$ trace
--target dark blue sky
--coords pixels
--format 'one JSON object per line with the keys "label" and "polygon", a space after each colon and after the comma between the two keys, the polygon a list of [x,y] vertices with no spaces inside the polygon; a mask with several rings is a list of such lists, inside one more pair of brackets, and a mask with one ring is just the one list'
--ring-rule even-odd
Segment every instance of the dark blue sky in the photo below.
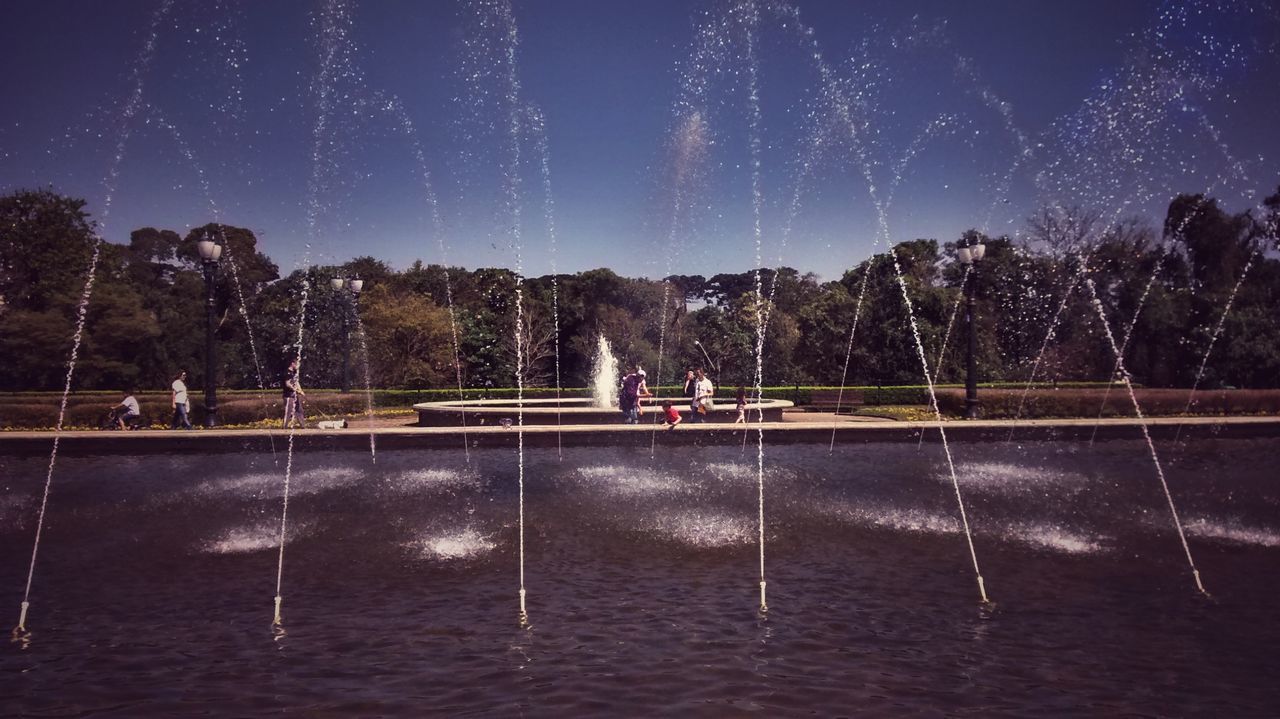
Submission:
{"label": "dark blue sky", "polygon": [[[871,98],[866,138],[882,199],[893,177],[892,167],[930,121],[947,116],[942,128],[905,167],[888,213],[892,239],[953,239],[970,226],[1017,233],[1049,187],[1056,201],[1094,205],[1102,211],[1158,213],[1172,192],[1215,189],[1231,209],[1243,209],[1278,183],[1276,16],[1261,3],[1086,0],[1068,3],[902,1],[796,2],[801,17],[831,65]],[[216,3],[178,2],[159,28],[156,56],[144,78],[145,110],[133,121],[104,235],[115,242],[144,225],[183,230],[213,218],[252,228],[283,269],[370,253],[397,266],[441,259],[410,146],[387,115],[345,104],[323,158],[334,179],[316,199],[321,210],[310,256],[306,223],[319,55],[316,38],[320,2]],[[696,199],[670,242],[672,117],[699,23],[724,13],[727,3],[545,0],[514,3],[522,100],[540,106],[546,117],[559,244],[558,266],[567,272],[605,265],[627,275],[735,271],[755,264],[747,128],[739,85],[745,66],[726,59],[704,95],[711,139],[705,169],[685,194]],[[6,69],[6,101],[0,105],[0,191],[43,185],[86,198],[100,217],[129,78],[157,2],[8,2],[0,32],[0,61]],[[507,157],[502,108],[475,101],[475,90],[503,91],[491,77],[469,85],[460,78],[464,41],[476,26],[477,9],[465,3],[400,1],[353,4],[351,46],[338,94],[397,96],[417,131],[439,200],[452,264],[514,266],[499,168]],[[809,57],[775,15],[764,12],[757,47],[760,71],[763,219],[766,264],[775,263],[818,86]],[[782,260],[829,278],[870,254],[878,224],[853,152],[833,146],[807,181]],[[522,173],[525,270],[536,275],[550,269],[539,176],[530,166]],[[1015,168],[1018,145],[999,112],[1000,101],[1036,156]],[[1173,69],[1181,94],[1143,85]],[[209,194],[173,134],[175,128],[205,175]],[[1015,166],[1006,194],[1001,180]],[[971,72],[956,70],[961,55]]]}

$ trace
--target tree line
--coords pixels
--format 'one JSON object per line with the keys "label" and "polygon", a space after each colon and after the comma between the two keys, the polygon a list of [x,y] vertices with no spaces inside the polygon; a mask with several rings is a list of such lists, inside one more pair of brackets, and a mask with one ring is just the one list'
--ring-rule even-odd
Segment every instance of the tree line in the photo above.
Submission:
{"label": "tree line", "polygon": [[[249,229],[208,223],[185,234],[148,227],[132,231],[128,244],[99,243],[85,201],[43,189],[17,191],[0,198],[0,384],[5,391],[61,389],[87,270],[95,250],[99,253],[74,386],[81,389],[165,388],[178,369],[187,369],[192,387],[203,387],[205,293],[197,242],[214,238],[226,246],[215,285],[218,386],[235,388],[275,387],[296,346],[304,291],[303,383],[317,388],[341,384],[344,330],[351,338],[353,385],[363,386],[366,357],[369,384],[381,388],[505,387],[515,384],[518,346],[523,347],[522,378],[527,387],[554,386],[557,362],[562,386],[586,386],[598,335],[604,334],[624,362],[641,364],[663,384],[677,383],[686,368],[704,366],[720,385],[751,385],[755,372],[758,314],[765,319],[763,363],[765,385],[921,383],[922,369],[895,264],[887,253],[871,257],[829,282],[787,267],[762,269],[759,297],[754,271],[648,279],[622,277],[608,269],[522,279],[523,324],[516,329],[516,273],[504,268],[464,269],[417,262],[400,271],[370,256],[335,266],[312,266],[283,276]],[[957,247],[983,240],[987,252],[971,280],[976,299],[978,369],[982,381],[1105,379],[1115,370],[1112,350],[1094,303],[1095,295],[1134,380],[1152,387],[1191,385],[1220,320],[1222,325],[1201,386],[1274,387],[1280,379],[1280,263],[1276,257],[1280,191],[1257,211],[1230,213],[1211,197],[1181,194],[1172,200],[1162,227],[1132,219],[1107,226],[1085,208],[1045,210],[1029,220],[1024,238],[987,237],[970,230],[954,241],[911,240],[893,247],[931,373],[940,382],[962,380],[966,342],[963,305],[955,312],[967,269],[957,259]],[[337,276],[366,280],[358,302],[328,281]]]}

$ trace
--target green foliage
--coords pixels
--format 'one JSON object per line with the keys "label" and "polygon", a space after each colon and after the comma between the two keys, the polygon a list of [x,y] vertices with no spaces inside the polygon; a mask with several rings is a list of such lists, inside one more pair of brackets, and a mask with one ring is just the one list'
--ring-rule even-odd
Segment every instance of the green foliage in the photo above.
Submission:
{"label": "green foliage", "polygon": [[[288,360],[302,353],[302,386],[341,386],[345,355],[352,387],[363,387],[365,358],[372,387],[439,391],[455,397],[459,383],[469,392],[502,397],[517,381],[534,390],[587,384],[598,335],[606,336],[622,363],[644,365],[652,383],[679,384],[686,370],[704,366],[722,394],[756,383],[757,343],[763,342],[761,370],[773,396],[824,403],[822,391],[794,389],[843,384],[858,387],[857,402],[889,405],[923,403],[921,349],[934,382],[958,382],[965,374],[966,282],[974,297],[977,374],[987,382],[1048,381],[1109,379],[1115,363],[1087,289],[1095,290],[1118,343],[1132,325],[1125,363],[1134,380],[1150,386],[1189,386],[1208,347],[1215,347],[1201,386],[1274,387],[1280,372],[1280,261],[1262,251],[1276,249],[1280,191],[1265,200],[1259,213],[1229,214],[1206,196],[1174,197],[1161,230],[1131,220],[1103,228],[1089,212],[1044,213],[1031,221],[1030,242],[966,232],[956,243],[919,239],[897,244],[827,282],[787,267],[711,275],[673,275],[662,281],[624,277],[607,268],[519,281],[524,323],[516,328],[517,278],[511,270],[450,268],[418,262],[401,272],[367,255],[341,265],[312,267],[282,276],[248,229],[207,223],[185,234],[149,227],[133,231],[127,246],[97,242],[84,202],[43,190],[16,192],[0,199],[0,389],[60,390],[86,270],[95,247],[101,252],[74,388],[167,387],[177,370],[186,368],[194,395],[212,381],[222,388],[252,389],[261,384],[274,395]],[[195,246],[202,239],[216,239],[227,248],[213,278],[217,352],[214,378],[204,378],[205,279]],[[979,240],[987,245],[985,260],[968,275],[956,258],[957,246]],[[334,276],[367,281],[361,298],[329,285]],[[1219,337],[1212,334],[1241,276],[1245,276]],[[1089,286],[1075,281],[1082,263],[1087,261]],[[1061,318],[1046,341],[1054,316]]]}
{"label": "green foliage", "polygon": [[77,299],[87,271],[96,239],[94,225],[85,209],[86,201],[61,196],[49,189],[21,190],[0,198],[0,299],[4,308],[40,312],[59,308]]}

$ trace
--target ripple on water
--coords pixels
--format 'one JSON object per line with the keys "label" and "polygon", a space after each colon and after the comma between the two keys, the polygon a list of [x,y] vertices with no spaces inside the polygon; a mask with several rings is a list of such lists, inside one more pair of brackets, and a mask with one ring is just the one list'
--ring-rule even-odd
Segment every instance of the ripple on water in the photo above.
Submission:
{"label": "ripple on water", "polygon": [[1280,534],[1273,530],[1261,527],[1248,526],[1237,520],[1218,520],[1200,517],[1188,519],[1185,524],[1187,533],[1197,537],[1224,541],[1232,543],[1273,547],[1280,547]]}
{"label": "ripple on water", "polygon": [[461,529],[423,535],[403,545],[423,559],[450,562],[475,559],[491,552],[497,545],[489,536],[481,533],[471,526]]}

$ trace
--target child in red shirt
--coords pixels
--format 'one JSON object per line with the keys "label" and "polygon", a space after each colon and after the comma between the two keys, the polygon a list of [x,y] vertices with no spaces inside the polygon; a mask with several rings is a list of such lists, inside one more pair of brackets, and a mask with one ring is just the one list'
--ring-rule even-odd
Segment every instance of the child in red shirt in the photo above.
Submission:
{"label": "child in red shirt", "polygon": [[664,400],[663,407],[665,417],[664,424],[670,429],[674,429],[682,420],[678,410],[672,404],[671,400]]}

